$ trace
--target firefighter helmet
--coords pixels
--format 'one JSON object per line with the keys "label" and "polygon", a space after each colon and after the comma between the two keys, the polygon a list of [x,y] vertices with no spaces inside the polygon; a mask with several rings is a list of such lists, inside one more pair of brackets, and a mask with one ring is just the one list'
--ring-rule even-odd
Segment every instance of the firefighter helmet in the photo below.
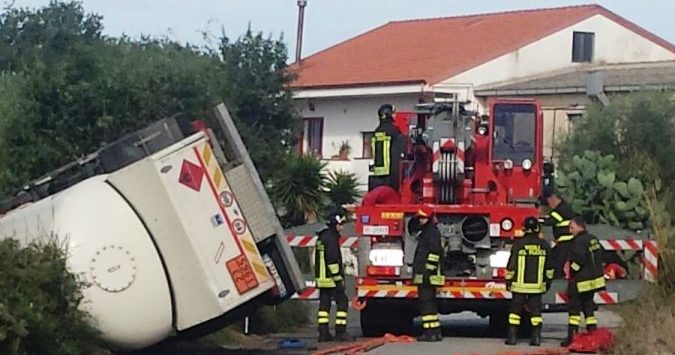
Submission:
{"label": "firefighter helmet", "polygon": [[524,220],[523,225],[523,232],[526,233],[539,233],[540,231],[540,225],[538,219],[535,217],[528,217]]}
{"label": "firefighter helmet", "polygon": [[395,111],[395,107],[391,104],[382,104],[378,110],[378,117],[382,120],[389,119],[389,120],[393,119],[393,114]]}
{"label": "firefighter helmet", "polygon": [[428,206],[424,205],[422,207],[421,205],[416,214],[416,216],[423,218],[431,218],[433,214],[433,210]]}
{"label": "firefighter helmet", "polygon": [[336,211],[329,213],[326,219],[326,225],[330,226],[331,227],[339,224],[343,224],[346,223],[347,219],[346,214],[342,211]]}

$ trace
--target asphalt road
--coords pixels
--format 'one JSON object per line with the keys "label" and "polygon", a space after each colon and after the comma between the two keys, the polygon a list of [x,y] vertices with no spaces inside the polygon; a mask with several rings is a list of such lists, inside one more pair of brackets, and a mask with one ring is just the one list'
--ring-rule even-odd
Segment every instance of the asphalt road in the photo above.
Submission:
{"label": "asphalt road", "polygon": [[[520,339],[517,347],[503,345],[504,338],[494,336],[489,327],[487,318],[481,318],[472,313],[465,312],[459,314],[443,315],[441,319],[444,341],[439,343],[389,343],[372,350],[367,354],[378,355],[409,355],[414,353],[421,354],[464,354],[479,355],[497,354],[509,351],[520,350],[550,348],[558,348],[561,340],[566,336],[567,328],[567,313],[544,313],[543,343],[541,348],[529,347],[529,339]],[[309,349],[321,349],[333,347],[340,343],[316,344],[316,334],[313,326],[305,331],[292,334],[276,334],[271,337],[277,340],[288,338],[297,338],[307,343]],[[618,315],[607,309],[600,309],[597,315],[602,327],[617,328],[621,321]],[[348,330],[350,334],[358,336],[362,341],[357,312],[350,309],[349,323]],[[312,352],[308,350],[288,352],[283,350],[269,352],[282,354]],[[317,305],[311,308],[316,309]]]}

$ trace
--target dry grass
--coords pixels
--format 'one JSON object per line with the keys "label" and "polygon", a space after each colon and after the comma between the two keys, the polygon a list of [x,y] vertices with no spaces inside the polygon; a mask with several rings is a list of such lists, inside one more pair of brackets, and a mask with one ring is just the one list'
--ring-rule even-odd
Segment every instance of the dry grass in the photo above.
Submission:
{"label": "dry grass", "polygon": [[624,325],[617,331],[616,342],[612,354],[619,355],[634,355],[638,354],[661,355],[675,355],[675,294],[669,294],[657,286],[653,286],[646,290],[636,302],[621,308],[620,312],[624,320]]}

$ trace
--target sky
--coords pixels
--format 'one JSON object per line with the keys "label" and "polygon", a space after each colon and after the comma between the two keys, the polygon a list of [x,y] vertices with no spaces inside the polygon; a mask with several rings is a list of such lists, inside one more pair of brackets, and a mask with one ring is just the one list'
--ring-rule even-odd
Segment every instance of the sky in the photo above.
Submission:
{"label": "sky", "polygon": [[[593,1],[559,0],[307,0],[303,49],[303,56],[309,55],[393,20],[451,16],[525,9],[566,6],[593,3],[599,4],[675,44],[675,0],[597,0]],[[294,57],[297,20],[297,0],[83,0],[85,11],[97,13],[103,16],[104,34],[117,37],[123,34],[136,38],[142,35],[165,36],[182,43],[187,42],[198,45],[213,44],[223,31],[231,38],[236,38],[245,32],[249,25],[255,31],[261,31],[276,38],[283,34],[289,50],[289,58]],[[35,8],[48,4],[50,0],[13,0],[14,6]],[[1,0],[5,5],[12,0]]]}

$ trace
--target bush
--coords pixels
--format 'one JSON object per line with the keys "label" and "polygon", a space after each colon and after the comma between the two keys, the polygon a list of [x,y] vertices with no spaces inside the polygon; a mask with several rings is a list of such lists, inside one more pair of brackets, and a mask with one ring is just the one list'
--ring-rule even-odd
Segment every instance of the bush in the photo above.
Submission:
{"label": "bush", "polygon": [[78,308],[83,299],[81,292],[84,284],[66,269],[66,253],[55,240],[40,244],[34,243],[22,248],[17,241],[8,239],[0,241],[0,317],[0,354],[77,354],[92,353],[99,334],[90,325],[88,315]]}
{"label": "bush", "polygon": [[289,154],[286,159],[284,167],[279,172],[271,181],[271,189],[272,199],[282,208],[281,217],[286,226],[302,225],[306,222],[313,223],[318,220],[323,198],[322,191],[325,185],[325,177],[322,172],[326,164],[313,155],[308,154],[300,156]]}
{"label": "bush", "polygon": [[576,212],[583,216],[586,221],[594,224],[601,223],[633,230],[640,230],[646,228],[649,214],[644,202],[645,188],[639,179],[631,177],[624,181],[620,180],[617,176],[618,165],[613,155],[604,155],[591,151],[586,151],[582,156],[576,155],[561,166],[556,182],[557,187]]}
{"label": "bush", "polygon": [[362,195],[358,188],[359,183],[355,173],[340,170],[338,171],[332,171],[328,173],[325,187],[325,191],[331,206],[341,206],[347,204],[353,204]]}
{"label": "bush", "polygon": [[266,306],[259,308],[255,314],[250,319],[250,332],[256,334],[264,334],[290,331],[296,329],[309,323],[309,306],[302,301],[295,301],[291,300],[276,306]]}

